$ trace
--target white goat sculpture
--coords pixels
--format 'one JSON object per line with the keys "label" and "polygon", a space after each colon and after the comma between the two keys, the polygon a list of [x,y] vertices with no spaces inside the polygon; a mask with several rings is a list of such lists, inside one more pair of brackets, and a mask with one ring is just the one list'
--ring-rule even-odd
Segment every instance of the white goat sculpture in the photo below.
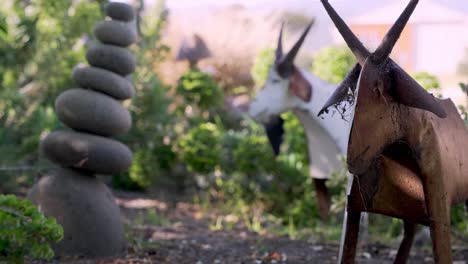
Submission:
{"label": "white goat sculpture", "polygon": [[249,107],[249,114],[256,120],[266,124],[274,117],[284,112],[291,110],[297,116],[305,130],[307,139],[310,164],[310,176],[313,177],[317,196],[320,218],[325,219],[329,213],[330,200],[325,182],[333,171],[343,167],[337,156],[346,153],[349,134],[349,124],[339,115],[323,120],[317,116],[323,104],[332,93],[335,85],[327,82],[310,73],[295,66],[293,62],[297,53],[313,23],[310,23],[292,49],[284,56],[282,49],[282,37],[283,25],[281,26],[276,53],[275,63],[270,69],[268,77],[264,86],[252,101]]}

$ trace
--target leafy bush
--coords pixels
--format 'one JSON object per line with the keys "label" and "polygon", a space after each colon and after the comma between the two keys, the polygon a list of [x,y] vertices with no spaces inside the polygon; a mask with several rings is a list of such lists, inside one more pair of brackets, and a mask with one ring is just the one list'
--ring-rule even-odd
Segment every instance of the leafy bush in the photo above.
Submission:
{"label": "leafy bush", "polygon": [[140,21],[140,29],[141,33],[138,44],[131,47],[138,61],[132,82],[134,83],[136,91],[135,97],[129,103],[129,110],[132,116],[133,124],[132,128],[128,134],[119,138],[134,151],[134,159],[131,167],[128,172],[113,176],[112,183],[113,187],[129,190],[146,190],[157,183],[167,180],[171,176],[169,172],[172,167],[177,161],[177,157],[173,149],[173,144],[175,136],[174,130],[177,120],[175,115],[168,107],[174,102],[168,94],[171,87],[163,84],[155,71],[155,65],[163,60],[168,53],[169,48],[161,43],[161,32],[166,20],[166,12],[155,4],[156,9],[150,12],[155,15],[143,17]]}
{"label": "leafy bush", "polygon": [[308,167],[309,162],[308,155],[308,147],[306,135],[304,129],[299,120],[292,112],[288,112],[281,115],[284,120],[284,130],[285,130],[283,146],[283,153],[292,154],[297,155],[297,162],[293,167],[299,167],[304,168]]}
{"label": "leafy bush", "polygon": [[459,83],[460,88],[465,95],[468,96],[468,82],[467,84],[461,83]]}
{"label": "leafy bush", "polygon": [[[458,107],[461,114],[465,122],[465,125],[468,126],[468,104],[464,104],[466,105],[459,105]],[[459,85],[462,91],[466,96],[466,97],[468,103],[468,84],[460,83],[459,84]]]}
{"label": "leafy bush", "polygon": [[264,135],[260,135],[251,134],[243,136],[237,146],[233,150],[233,159],[236,166],[236,171],[248,175],[253,175],[272,171],[272,165],[274,162],[274,158],[273,153],[269,145],[268,140]]}
{"label": "leafy bush", "polygon": [[223,102],[222,98],[223,98],[222,92],[214,80],[211,75],[201,72],[195,69],[187,71],[179,80],[176,90],[178,92],[176,93],[182,96],[185,100],[186,104],[191,105],[195,105],[204,110],[207,110],[215,106],[219,105]]}
{"label": "leafy bush", "polygon": [[350,50],[346,47],[342,46],[333,46],[331,47],[327,47],[322,49],[314,56],[314,60],[311,71],[319,77],[329,82],[337,84],[341,82],[354,65],[356,60]]}
{"label": "leafy bush", "polygon": [[417,73],[416,73],[412,76],[424,89],[429,90],[436,89],[436,90],[440,89],[440,83],[437,77],[427,72],[419,72]]}
{"label": "leafy bush", "polygon": [[[39,159],[38,146],[41,136],[45,133],[61,126],[53,111],[55,98],[62,91],[69,88],[73,85],[70,75],[74,66],[80,61],[85,61],[85,48],[86,42],[92,31],[95,22],[102,19],[101,10],[104,0],[50,1],[41,0],[30,1],[3,0],[0,5],[0,154],[2,158],[0,165],[9,167],[24,166],[36,166],[43,162]],[[34,170],[23,173],[32,182]],[[9,172],[0,172],[3,180],[5,174],[10,178],[17,177]],[[1,181],[1,187],[8,181]]]}
{"label": "leafy bush", "polygon": [[52,218],[46,218],[29,200],[19,200],[15,195],[0,195],[0,257],[6,258],[13,263],[23,263],[25,256],[40,259],[50,259],[55,255],[50,245],[50,243],[60,241],[63,237],[63,228]]}
{"label": "leafy bush", "polygon": [[198,126],[193,128],[181,139],[180,144],[182,160],[186,163],[191,170],[201,173],[208,173],[213,172],[220,163],[221,146],[221,139],[222,133],[216,125],[212,123],[203,123]]}
{"label": "leafy bush", "polygon": [[256,56],[254,60],[254,64],[251,70],[251,74],[256,86],[258,87],[262,87],[265,83],[266,80],[268,76],[269,71],[274,62],[275,56],[275,50],[271,48],[267,48],[260,50],[260,51]]}

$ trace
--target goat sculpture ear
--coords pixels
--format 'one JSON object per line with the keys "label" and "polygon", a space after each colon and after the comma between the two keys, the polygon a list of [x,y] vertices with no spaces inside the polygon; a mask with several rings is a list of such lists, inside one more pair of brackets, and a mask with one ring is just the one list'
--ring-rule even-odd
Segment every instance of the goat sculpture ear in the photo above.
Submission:
{"label": "goat sculpture ear", "polygon": [[293,94],[301,99],[306,102],[308,102],[311,100],[312,92],[312,87],[310,83],[295,66],[294,69],[290,77],[289,89]]}
{"label": "goat sculpture ear", "polygon": [[393,91],[394,89],[395,100],[404,105],[415,108],[428,111],[433,113],[441,118],[445,118],[447,115],[441,103],[431,94],[430,94],[423,88],[411,77],[401,68],[395,63],[393,63],[391,73],[392,83],[394,84]]}
{"label": "goat sculpture ear", "polygon": [[317,116],[321,116],[323,113],[327,113],[329,107],[336,105],[346,100],[348,95],[348,91],[350,90],[354,93],[356,89],[359,76],[361,72],[361,67],[359,63],[357,63],[346,76],[344,79],[335,90],[319,112]]}
{"label": "goat sculpture ear", "polygon": [[[383,81],[388,87],[390,93],[393,97],[395,101],[406,106],[431,112],[442,118],[446,117],[446,113],[441,103],[431,94],[430,94],[423,88],[399,66],[394,61],[390,59],[384,67],[373,62],[371,58],[367,59],[362,69],[358,85],[358,90],[367,89],[373,89],[377,81]],[[385,79],[381,77],[385,75]]]}

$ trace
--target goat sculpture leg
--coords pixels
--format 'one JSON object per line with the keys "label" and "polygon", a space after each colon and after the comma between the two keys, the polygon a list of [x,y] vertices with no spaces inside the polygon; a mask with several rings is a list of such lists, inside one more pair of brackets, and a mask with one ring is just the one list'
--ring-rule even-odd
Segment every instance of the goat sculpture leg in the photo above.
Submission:
{"label": "goat sculpture leg", "polygon": [[326,179],[314,179],[314,183],[319,212],[320,217],[322,221],[324,221],[328,218],[330,207],[330,203],[331,203],[329,194],[328,189],[329,188],[325,185]]}
{"label": "goat sculpture leg", "polygon": [[430,180],[426,176],[423,180],[423,185],[426,203],[426,207],[428,212],[430,224],[431,237],[433,245],[434,259],[435,263],[452,263],[451,251],[450,220],[449,209],[450,205],[447,201],[447,196],[443,182],[442,177],[434,177]]}
{"label": "goat sculpture leg", "polygon": [[395,262],[396,263],[406,263],[414,237],[416,228],[416,223],[426,223],[422,220],[428,219],[424,209],[425,204],[421,180],[417,174],[409,168],[402,165],[396,161],[383,155],[375,164],[373,168],[363,175],[354,176],[353,183],[347,201],[348,218],[346,222],[346,227],[344,243],[344,247],[340,253],[341,258],[339,263],[353,263],[356,252],[356,244],[358,235],[353,233],[359,232],[360,218],[354,218],[349,214],[356,215],[356,212],[382,213],[402,219],[411,212],[413,217],[411,220],[406,219],[404,223],[404,237],[400,245]]}
{"label": "goat sculpture leg", "polygon": [[413,242],[414,238],[417,228],[417,224],[409,221],[404,220],[404,235],[394,262],[396,264],[405,264],[407,261]]}
{"label": "goat sculpture leg", "polygon": [[358,244],[359,230],[360,224],[361,212],[357,211],[348,211],[346,219],[346,228],[343,245],[341,249],[340,255],[341,259],[339,259],[339,263],[354,263],[355,261],[357,242]]}

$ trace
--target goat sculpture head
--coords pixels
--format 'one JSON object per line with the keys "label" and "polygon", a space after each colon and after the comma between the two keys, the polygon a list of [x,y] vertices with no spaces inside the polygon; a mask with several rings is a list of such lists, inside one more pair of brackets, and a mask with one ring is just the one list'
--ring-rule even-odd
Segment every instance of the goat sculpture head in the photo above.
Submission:
{"label": "goat sculpture head", "polygon": [[347,153],[347,161],[350,172],[359,174],[367,170],[374,160],[388,145],[403,137],[408,128],[403,117],[403,113],[408,112],[408,107],[429,111],[442,118],[447,115],[438,100],[426,91],[389,57],[394,46],[417,4],[419,0],[411,0],[403,12],[386,35],[378,48],[372,54],[367,50],[326,0],[321,0],[326,10],[347,44],[355,56],[358,62],[324,105],[319,115],[328,112],[330,107],[337,107],[344,102],[349,102],[350,93],[354,98],[355,107]]}
{"label": "goat sculpture head", "polygon": [[303,42],[313,23],[312,21],[306,28],[298,40],[287,54],[283,56],[282,41],[283,24],[281,25],[276,52],[275,62],[270,69],[267,79],[264,86],[252,101],[249,107],[249,114],[255,119],[262,122],[267,122],[270,118],[295,107],[302,101],[307,102],[311,101],[312,91],[311,84],[306,80],[298,68],[294,64],[294,60]]}

